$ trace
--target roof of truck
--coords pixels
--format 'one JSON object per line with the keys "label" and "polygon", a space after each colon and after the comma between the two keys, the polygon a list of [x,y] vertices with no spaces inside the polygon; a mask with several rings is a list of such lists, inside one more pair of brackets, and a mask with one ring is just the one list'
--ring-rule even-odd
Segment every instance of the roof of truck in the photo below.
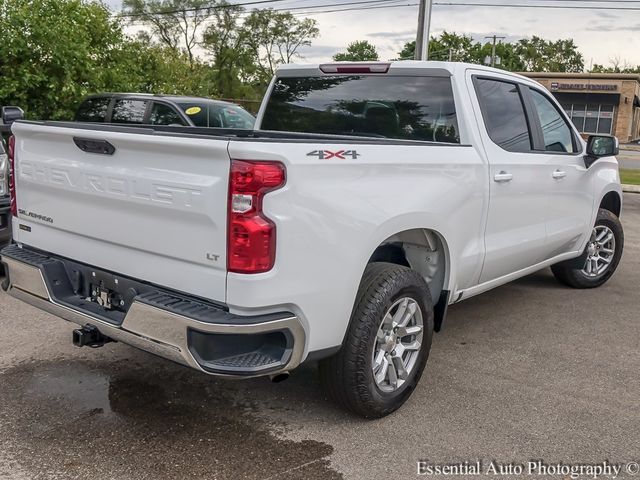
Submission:
{"label": "roof of truck", "polygon": [[[527,77],[511,72],[482,65],[459,62],[427,61],[403,60],[398,61],[378,62],[330,62],[318,64],[287,64],[279,66],[276,74],[280,76],[315,75],[326,75],[337,74],[329,71],[336,67],[345,67],[388,66],[387,72],[373,73],[378,75],[391,74],[416,75],[421,75],[428,71],[429,75],[442,76],[457,76],[462,74],[469,69],[512,76],[524,80],[531,81]],[[338,74],[345,74],[345,72],[339,72]]]}

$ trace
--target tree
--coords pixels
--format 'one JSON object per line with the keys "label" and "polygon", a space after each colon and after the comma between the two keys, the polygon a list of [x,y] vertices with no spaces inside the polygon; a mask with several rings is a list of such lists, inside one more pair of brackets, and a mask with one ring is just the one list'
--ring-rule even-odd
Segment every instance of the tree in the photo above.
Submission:
{"label": "tree", "polygon": [[[524,64],[520,56],[516,53],[514,44],[506,42],[501,42],[496,44],[496,57],[499,58],[499,62],[495,67],[505,70],[515,72],[521,72],[525,70]],[[478,57],[478,61],[473,63],[484,64],[487,57],[491,57],[493,47],[492,42],[485,42],[481,48]]]}
{"label": "tree", "polygon": [[244,36],[239,23],[240,16],[243,12],[243,8],[236,6],[220,9],[213,12],[210,22],[203,35],[202,46],[212,59],[212,72],[217,90],[225,98],[248,97],[254,97],[254,92],[246,83],[248,72],[253,72],[252,58],[247,49],[243,47]]}
{"label": "tree", "polygon": [[581,53],[577,49],[577,47],[572,39],[552,41],[548,41],[534,35],[531,39],[523,39],[518,41],[514,47],[516,55],[520,58],[526,71],[549,72],[580,72],[584,71],[584,59]]}
{"label": "tree", "polygon": [[404,44],[403,49],[398,53],[399,57],[398,60],[414,60],[415,56],[416,41],[411,41]]}
{"label": "tree", "polygon": [[375,47],[375,46],[366,40],[352,42],[348,45],[346,52],[338,53],[333,56],[333,61],[375,61],[379,60],[379,56]]}
{"label": "tree", "polygon": [[277,66],[284,63],[289,63],[294,59],[300,57],[300,48],[311,45],[311,39],[316,38],[319,33],[316,20],[306,18],[299,19],[289,12],[280,12],[270,9],[255,9],[245,20],[241,32],[244,47],[252,58],[255,68],[251,75],[259,85],[265,85],[272,77]]}
{"label": "tree", "polygon": [[215,10],[229,8],[225,1],[219,2],[209,0],[123,0],[123,9],[130,23],[142,23],[149,26],[153,35],[163,44],[177,52],[184,48],[187,53],[190,65],[193,66],[195,61],[195,54],[194,50],[200,40],[199,36],[201,28]]}
{"label": "tree", "polygon": [[480,59],[480,51],[481,47],[479,43],[473,41],[472,37],[467,35],[459,35],[455,33],[449,33],[445,31],[439,37],[431,39],[429,46],[429,57],[433,60],[439,60],[444,61],[448,60],[462,62],[479,63]]}
{"label": "tree", "polygon": [[[500,59],[500,64],[496,67],[511,71],[580,72],[584,70],[584,60],[572,39],[549,41],[535,36],[530,39],[523,39],[515,43],[500,43],[496,45],[496,54]],[[492,49],[492,43],[487,42],[483,44],[474,41],[468,36],[445,32],[438,37],[432,37],[429,44],[429,58],[433,60],[446,60],[450,58],[454,61],[461,61],[479,64],[483,64],[486,57],[491,55]],[[400,59],[413,59],[415,48],[415,42],[407,42],[399,55]]]}
{"label": "tree", "polygon": [[610,66],[606,67],[603,65],[598,64],[594,64],[591,70],[592,73],[640,73],[640,66],[633,67],[625,60],[623,60],[618,56],[609,59]]}
{"label": "tree", "polygon": [[[445,31],[439,37],[430,37],[429,48],[429,59],[432,60],[444,61],[449,60],[462,62],[479,63],[483,62],[480,58],[481,44],[474,42],[471,36],[453,33],[449,33]],[[400,60],[405,60],[414,59],[415,49],[415,40],[405,44],[403,49],[399,54]]]}
{"label": "tree", "polygon": [[3,33],[3,40],[0,45],[0,103],[21,105],[29,118],[70,118],[75,102],[86,93],[104,88],[109,75],[104,71],[117,62],[117,55],[121,48],[123,37],[120,25],[102,4],[77,0],[14,0],[3,3],[0,12],[0,29]]}
{"label": "tree", "polygon": [[113,17],[108,9],[100,3],[81,0],[14,0],[3,3],[0,9],[0,28],[7,37],[0,44],[0,104],[20,105],[29,119],[71,119],[80,100],[87,94],[108,91],[128,91],[198,95],[209,95],[215,92],[215,86],[211,78],[211,69],[201,62],[190,63],[186,53],[178,52],[164,45],[150,45],[145,35],[133,40],[124,35],[121,21]]}

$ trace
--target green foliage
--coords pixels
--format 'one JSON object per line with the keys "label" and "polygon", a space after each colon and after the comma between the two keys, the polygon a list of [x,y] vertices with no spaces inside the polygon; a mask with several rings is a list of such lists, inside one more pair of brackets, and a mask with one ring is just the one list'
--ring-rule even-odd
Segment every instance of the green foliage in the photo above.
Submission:
{"label": "green foliage", "polygon": [[577,47],[572,39],[552,41],[548,41],[534,35],[531,39],[523,39],[517,42],[515,46],[515,52],[522,61],[526,71],[547,72],[580,72],[584,71],[584,60],[582,54],[578,52]]}
{"label": "green foliage", "polygon": [[201,47],[207,54],[210,68],[208,84],[220,95],[227,98],[257,98],[267,85],[278,65],[290,62],[299,57],[300,48],[310,45],[312,39],[320,34],[315,20],[305,18],[301,19],[288,12],[279,12],[272,9],[252,9],[243,22],[241,15],[246,12],[240,5],[230,4],[223,0],[124,0],[124,7],[130,15],[130,23],[147,25],[151,31],[150,41],[155,41],[178,54],[185,52],[190,63],[197,71],[200,61],[195,54],[196,47]]}
{"label": "green foliage", "polygon": [[[500,64],[496,67],[511,71],[580,72],[584,70],[584,60],[572,39],[548,41],[535,36],[530,39],[522,39],[515,43],[497,43],[496,48],[496,56],[500,58]],[[433,60],[450,60],[480,64],[484,64],[486,57],[491,56],[492,50],[492,43],[488,42],[482,43],[473,41],[472,37],[445,32],[441,36],[430,38],[429,49],[429,58]],[[406,43],[398,57],[403,60],[414,58],[415,46],[415,41]]]}
{"label": "green foliage", "polygon": [[299,19],[289,12],[280,12],[270,9],[257,9],[252,11],[245,20],[241,31],[244,54],[248,54],[253,64],[253,69],[247,73],[247,77],[261,87],[267,85],[274,73],[278,65],[291,62],[300,56],[299,48],[311,45],[311,39],[316,38],[319,34],[316,21],[308,18]]}
{"label": "green foliage", "polygon": [[447,61],[450,57],[452,61],[469,62],[478,63],[475,61],[479,58],[480,48],[480,43],[474,43],[471,36],[463,35],[458,35],[454,33],[449,33],[445,31],[437,38],[433,38],[430,42],[429,48],[430,54],[430,59],[435,60]]}
{"label": "green foliage", "polygon": [[631,185],[640,185],[640,170],[626,169],[621,169],[620,171],[621,183]]}
{"label": "green foliage", "polygon": [[178,52],[184,47],[191,66],[195,63],[195,55],[194,50],[198,43],[200,31],[211,15],[227,3],[208,0],[123,0],[123,10],[128,15],[129,23],[137,23],[142,22],[150,26],[153,35],[157,37],[163,45]]}
{"label": "green foliage", "polygon": [[126,91],[208,95],[215,91],[211,70],[207,65],[190,59],[186,54],[161,45],[150,45],[147,38],[130,39],[123,34],[122,25],[105,6],[98,2],[75,0],[13,0],[4,2],[0,12],[0,27],[4,37],[0,45],[0,105],[20,105],[28,118],[43,119],[71,119],[80,100],[87,94],[106,91]]}
{"label": "green foliage", "polygon": [[100,4],[75,0],[14,0],[5,2],[0,10],[0,27],[3,37],[0,48],[0,105],[13,104],[22,106],[30,118],[69,118],[76,100],[89,92],[104,88],[108,85],[112,73],[108,70],[115,62],[122,43],[122,32],[119,24],[110,18],[109,11]]}
{"label": "green foliage", "polygon": [[403,49],[399,52],[399,56],[398,60],[414,60],[415,54],[416,40],[404,43]]}
{"label": "green foliage", "polygon": [[631,67],[627,65],[621,66],[618,64],[613,64],[612,66],[608,67],[598,64],[594,64],[591,70],[591,73],[623,73],[640,74],[640,65],[635,67]]}
{"label": "green foliage", "polygon": [[253,72],[252,57],[243,46],[243,39],[244,35],[241,29],[240,18],[242,11],[241,7],[231,7],[215,10],[210,20],[211,22],[204,32],[201,45],[212,59],[212,75],[216,89],[224,98],[254,98],[254,91],[248,83],[248,72]]}
{"label": "green foliage", "polygon": [[[131,17],[114,16],[99,0],[0,0],[0,31],[4,32],[0,47],[0,105],[20,105],[29,119],[71,119],[80,100],[87,94],[108,91],[122,91],[252,99],[258,99],[278,64],[289,62],[298,56],[300,48],[309,44],[319,34],[315,21],[271,10],[254,11],[242,22],[242,7],[231,6],[219,0],[124,0],[124,7]],[[124,18],[131,22],[148,26],[149,30],[140,32],[134,39],[123,34]],[[204,61],[196,55],[197,47],[203,48],[210,58]]]}
{"label": "green foliage", "polygon": [[361,41],[356,41],[349,44],[345,52],[335,54],[333,57],[333,61],[375,61],[379,60],[379,56],[375,47],[375,46],[366,40]]}

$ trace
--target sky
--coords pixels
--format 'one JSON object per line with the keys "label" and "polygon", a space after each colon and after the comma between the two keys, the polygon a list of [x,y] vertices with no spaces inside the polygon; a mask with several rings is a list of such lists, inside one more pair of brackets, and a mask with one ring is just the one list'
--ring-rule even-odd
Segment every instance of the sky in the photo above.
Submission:
{"label": "sky", "polygon": [[[587,70],[592,63],[608,66],[611,60],[617,58],[621,64],[640,65],[640,1],[624,0],[619,1],[605,0],[597,3],[593,0],[435,0],[432,13],[431,34],[436,35],[444,31],[470,35],[477,40],[484,40],[485,36],[496,35],[503,36],[510,41],[535,35],[551,40],[562,38],[573,38],[584,57]],[[393,8],[345,11],[329,13],[308,13],[303,16],[317,19],[321,35],[313,41],[312,46],[302,49],[303,61],[314,63],[328,61],[336,53],[344,50],[351,41],[367,40],[376,46],[382,60],[396,58],[404,43],[414,39],[417,26],[418,7],[414,5]],[[639,10],[622,10],[515,8],[437,5],[437,2],[461,1],[465,3],[493,3],[527,5],[579,5],[635,7]],[[357,0],[281,0],[272,5],[278,8],[323,5],[323,8],[303,10],[305,12],[353,8],[360,5],[338,6],[344,3],[352,3]],[[399,5],[416,4],[418,0],[388,0],[380,5]],[[107,6],[117,11],[121,6],[121,0],[107,0]],[[252,0],[228,0],[229,3],[244,3]]]}

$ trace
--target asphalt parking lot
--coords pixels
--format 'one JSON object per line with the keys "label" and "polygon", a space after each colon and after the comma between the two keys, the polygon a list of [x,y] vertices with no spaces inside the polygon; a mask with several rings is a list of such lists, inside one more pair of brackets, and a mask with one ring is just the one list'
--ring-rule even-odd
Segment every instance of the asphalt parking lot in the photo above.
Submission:
{"label": "asphalt parking lot", "polygon": [[626,195],[623,216],[626,239],[625,252],[616,276],[599,290],[576,291],[558,285],[548,269],[452,307],[444,331],[436,335],[427,371],[411,400],[397,413],[379,421],[364,421],[344,413],[327,401],[316,380],[315,366],[303,367],[284,383],[272,384],[262,379],[239,382],[213,379],[121,344],[110,344],[98,350],[72,347],[70,325],[0,293],[0,478],[74,478],[161,479],[165,478],[252,479],[414,478],[418,459],[439,463],[482,460],[519,463],[538,458],[548,463],[640,462],[640,323],[638,319],[640,278],[640,195]]}

